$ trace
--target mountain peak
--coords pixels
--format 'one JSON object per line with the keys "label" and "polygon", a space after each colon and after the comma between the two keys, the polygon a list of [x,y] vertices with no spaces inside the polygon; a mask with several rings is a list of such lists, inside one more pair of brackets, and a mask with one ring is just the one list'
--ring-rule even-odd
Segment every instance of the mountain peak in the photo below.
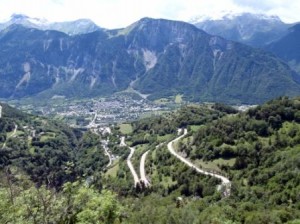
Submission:
{"label": "mountain peak", "polygon": [[12,25],[17,24],[30,28],[35,28],[41,30],[54,30],[59,31],[65,33],[69,35],[74,35],[86,33],[89,33],[100,29],[97,25],[90,20],[88,19],[79,19],[74,21],[62,22],[50,22],[43,18],[33,18],[23,14],[17,14],[17,13],[11,15],[10,19],[0,23],[0,30],[2,30]]}
{"label": "mountain peak", "polygon": [[29,17],[27,15],[23,14],[13,13],[15,14],[12,14],[10,18],[12,20],[16,20],[14,21],[19,20],[28,19]]}
{"label": "mountain peak", "polygon": [[[150,94],[148,99],[159,99],[180,94],[192,101],[212,101],[238,103],[258,103],[280,95],[299,95],[300,90],[299,83],[295,82],[292,70],[280,60],[276,59],[273,54],[269,54],[234,42],[227,41],[219,37],[211,36],[192,25],[184,22],[161,19],[144,18],[134,24],[122,30],[97,32],[90,34],[83,34],[74,38],[62,33],[39,30],[26,27],[0,33],[0,44],[3,49],[0,54],[2,68],[0,72],[0,98],[19,98],[37,95],[44,98],[60,95],[67,97],[95,97],[108,95],[132,87],[143,94]],[[61,29],[68,28],[68,33],[72,32],[72,28],[82,29],[72,22],[65,22],[57,25],[62,25]]]}
{"label": "mountain peak", "polygon": [[140,22],[148,22],[154,20],[155,20],[155,19],[148,17],[144,17],[139,20],[137,21]]}
{"label": "mountain peak", "polygon": [[45,24],[49,23],[46,19],[42,18],[33,18],[28,16],[24,14],[20,14],[14,13],[16,14],[12,14],[10,18],[10,22],[13,24],[14,23],[22,23],[20,24],[28,22],[35,24]]}
{"label": "mountain peak", "polygon": [[270,15],[259,13],[241,12],[235,13],[237,12],[227,11],[222,11],[219,13],[217,13],[213,15],[207,16],[209,15],[204,15],[196,16],[190,19],[189,23],[195,24],[207,21],[218,21],[223,20],[223,21],[240,19],[242,18],[247,19],[264,20],[269,21],[273,21],[282,22],[280,18],[276,15]]}
{"label": "mountain peak", "polygon": [[289,24],[284,24],[278,16],[256,13],[251,13],[247,12],[237,13],[228,12],[224,13],[218,17],[204,17],[194,18],[191,23],[210,34],[215,35],[222,36],[223,38],[244,43],[257,47],[258,46],[262,46],[271,42],[279,38],[286,33]]}
{"label": "mountain peak", "polygon": [[182,21],[171,20],[159,18],[158,19],[146,17],[145,17],[132,24],[131,27],[132,25],[139,26],[149,25],[160,26],[164,26],[168,25],[166,26],[170,27],[174,26],[178,27],[179,26],[184,27],[188,27],[194,29],[196,28],[190,23],[189,23]]}

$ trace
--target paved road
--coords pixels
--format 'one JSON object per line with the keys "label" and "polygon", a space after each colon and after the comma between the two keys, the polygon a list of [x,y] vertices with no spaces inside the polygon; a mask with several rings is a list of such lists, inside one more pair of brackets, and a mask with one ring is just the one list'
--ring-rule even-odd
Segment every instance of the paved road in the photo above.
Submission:
{"label": "paved road", "polygon": [[106,144],[102,144],[103,147],[105,151],[105,156],[106,154],[109,158],[109,162],[106,167],[107,167],[111,166],[112,162],[112,157],[110,153],[108,151],[108,146],[107,148],[108,141]]}
{"label": "paved road", "polygon": [[149,187],[151,185],[147,178],[146,179],[145,168],[145,163],[146,157],[149,152],[149,150],[147,151],[142,155],[140,163],[140,174],[141,178],[140,180],[144,183],[145,187]]}
{"label": "paved road", "polygon": [[228,178],[225,177],[221,175],[209,172],[208,172],[197,167],[192,163],[185,158],[176,153],[176,152],[173,147],[173,143],[179,140],[184,137],[187,133],[187,129],[184,129],[184,133],[180,136],[168,143],[168,149],[172,155],[173,155],[190,167],[194,169],[199,173],[206,175],[212,176],[217,178],[221,180],[222,181],[222,185],[225,189],[223,193],[225,197],[230,195],[231,183]]}
{"label": "paved road", "polygon": [[129,168],[131,172],[134,179],[134,185],[135,187],[140,183],[139,178],[132,164],[131,159],[134,153],[135,149],[131,147],[128,147],[125,142],[125,137],[121,137],[120,147],[121,146],[125,146],[129,148],[130,149],[130,153],[128,157],[127,158],[127,165]]}

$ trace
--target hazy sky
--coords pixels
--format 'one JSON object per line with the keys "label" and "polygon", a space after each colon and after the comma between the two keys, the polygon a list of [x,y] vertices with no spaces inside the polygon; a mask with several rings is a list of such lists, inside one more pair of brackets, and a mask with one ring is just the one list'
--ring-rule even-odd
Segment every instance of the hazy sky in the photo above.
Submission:
{"label": "hazy sky", "polygon": [[193,17],[199,15],[208,15],[214,17],[218,15],[221,11],[248,12],[255,12],[271,14],[280,16],[283,21],[288,22],[293,22],[300,21],[300,0],[0,0],[0,20],[8,19],[12,13],[22,13],[32,17],[44,18],[50,21],[59,21],[74,20],[80,18],[89,18],[102,27],[109,28],[117,28],[124,27],[143,17],[162,18],[187,21]]}

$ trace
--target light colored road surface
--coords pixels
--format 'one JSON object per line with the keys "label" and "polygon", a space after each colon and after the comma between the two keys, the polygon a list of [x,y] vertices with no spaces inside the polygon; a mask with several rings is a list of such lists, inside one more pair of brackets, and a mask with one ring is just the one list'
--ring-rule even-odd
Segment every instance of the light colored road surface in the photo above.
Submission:
{"label": "light colored road surface", "polygon": [[[111,166],[112,162],[113,158],[112,160],[112,155],[110,154],[108,150],[109,150],[108,146],[109,142],[109,139],[105,140],[102,140],[100,141],[101,145],[102,146],[104,150],[104,154],[109,157],[109,163],[105,166],[107,167]],[[93,133],[99,136],[101,136],[98,131],[94,129],[90,129]],[[94,125],[90,126],[93,121],[93,124],[96,118],[97,114],[96,112],[95,115],[95,116],[93,120],[88,126],[92,127]],[[107,131],[108,134],[110,130],[109,128],[109,131]]]}
{"label": "light colored road surface", "polygon": [[87,126],[87,128],[91,128],[94,127],[96,118],[97,118],[97,112],[95,112],[94,118],[92,120]]}
{"label": "light colored road surface", "polygon": [[104,144],[102,144],[103,147],[105,151],[105,156],[106,154],[109,158],[109,162],[106,167],[107,167],[111,166],[112,162],[112,157],[110,153],[108,151],[108,145],[107,147],[108,141]]}
{"label": "light colored road surface", "polygon": [[130,149],[130,153],[128,157],[127,158],[127,165],[129,168],[131,172],[134,179],[134,185],[135,187],[140,183],[139,178],[131,162],[131,159],[133,155],[135,150],[133,149],[135,148],[129,147],[127,146],[125,142],[125,137],[121,137],[120,147],[121,146],[125,146],[129,148]]}
{"label": "light colored road surface", "polygon": [[192,163],[185,158],[176,153],[173,147],[173,143],[176,142],[182,138],[187,134],[187,129],[184,129],[184,133],[180,136],[168,143],[168,149],[172,155],[173,155],[190,167],[194,169],[199,173],[206,175],[212,176],[217,178],[221,180],[222,182],[222,186],[223,186],[225,190],[224,190],[223,194],[225,197],[230,195],[231,185],[231,183],[228,178],[225,177],[221,175],[209,172],[208,172],[197,167]]}
{"label": "light colored road surface", "polygon": [[147,151],[142,155],[140,163],[140,174],[141,178],[140,180],[144,183],[145,187],[149,187],[150,185],[150,183],[146,177],[145,170],[145,161],[146,157],[149,152],[149,150]]}

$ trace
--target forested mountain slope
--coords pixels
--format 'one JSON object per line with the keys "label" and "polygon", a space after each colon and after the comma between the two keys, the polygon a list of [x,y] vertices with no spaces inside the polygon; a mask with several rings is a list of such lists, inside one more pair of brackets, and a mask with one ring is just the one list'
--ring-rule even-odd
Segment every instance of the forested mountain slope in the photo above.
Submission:
{"label": "forested mountain slope", "polygon": [[[183,109],[172,115],[168,115],[161,118],[140,121],[133,125],[134,129],[129,140],[136,148],[136,168],[142,152],[149,150],[146,166],[146,171],[153,187],[145,192],[147,196],[139,201],[127,197],[126,202],[133,203],[131,222],[148,223],[187,223],[216,223],[286,223],[291,220],[300,219],[299,206],[299,200],[300,134],[300,99],[293,99],[281,98],[241,113],[224,108],[220,105],[214,108],[199,108],[191,107]],[[177,132],[176,127],[188,127],[189,133],[176,147],[179,153],[202,169],[228,176],[232,183],[231,196],[222,199],[220,193],[216,190],[219,183],[216,179],[200,175],[173,157],[167,150],[166,144],[161,144],[173,138],[168,133]],[[126,196],[129,189],[122,187],[125,179],[132,181],[129,174],[119,171],[111,187],[115,189],[123,189],[119,192]],[[219,110],[235,113],[224,116]],[[179,196],[184,197],[183,202],[174,200]],[[186,118],[190,119],[187,123]]]}
{"label": "forested mountain slope", "polygon": [[291,67],[299,73],[300,71],[300,24],[293,25],[295,26],[290,27],[287,34],[278,40],[266,46],[266,49],[274,53],[285,61],[288,62]]}
{"label": "forested mountain slope", "polygon": [[123,29],[115,30],[100,30],[86,34],[71,36],[61,32],[50,30],[45,31],[13,24],[0,32],[0,94],[1,98],[20,98],[39,95],[43,99],[57,96],[72,97],[89,97],[106,95],[124,90],[130,86],[145,94],[150,94],[149,99],[154,99],[181,94],[189,101],[207,101],[256,104],[282,95],[295,96],[300,94],[299,80],[295,78],[294,72],[284,63],[276,57],[261,50],[256,49],[215,36],[210,35],[190,24],[182,22],[159,19],[144,18]]}
{"label": "forested mountain slope", "polygon": [[9,166],[17,167],[29,175],[32,181],[36,182],[38,185],[45,184],[49,187],[60,188],[66,181],[74,181],[78,177],[85,175],[90,175],[89,170],[91,166],[96,167],[94,171],[103,169],[108,161],[108,159],[104,154],[100,141],[100,137],[89,132],[81,133],[81,131],[73,129],[57,121],[52,120],[23,113],[5,104],[1,104],[3,108],[2,111],[2,118],[0,118],[0,167],[3,168]]}
{"label": "forested mountain slope", "polygon": [[[221,104],[195,105],[186,106],[174,112],[157,117],[144,119],[131,123],[132,131],[125,132],[116,125],[112,126],[112,134],[104,136],[109,138],[108,146],[115,159],[112,165],[106,168],[108,158],[102,158],[103,150],[99,150],[97,143],[100,137],[88,132],[83,135],[54,121],[21,113],[3,104],[3,116],[0,120],[1,124],[1,170],[0,193],[3,199],[0,203],[0,221],[23,220],[19,223],[34,223],[32,213],[28,213],[21,205],[36,206],[36,219],[43,217],[47,220],[57,220],[61,223],[118,223],[243,223],[298,223],[300,219],[299,189],[300,183],[300,99],[282,97],[244,112],[239,112],[232,108]],[[176,151],[191,162],[202,169],[221,174],[229,178],[231,185],[231,195],[224,198],[220,190],[220,181],[213,177],[200,174],[175,158],[167,149],[167,143],[178,137],[178,128],[188,128],[188,134],[174,145]],[[148,187],[141,185],[135,187],[133,178],[126,163],[126,159],[130,151],[128,147],[120,144],[120,139],[124,135],[127,145],[136,148],[131,160],[134,167],[139,167],[142,153],[149,151],[146,159],[145,172],[152,186]],[[48,198],[48,213],[43,213],[42,198]],[[26,132],[30,129],[36,130],[36,140]],[[56,134],[57,140],[51,139],[52,133]],[[49,188],[39,187],[43,182]],[[114,191],[119,197],[111,193],[105,190]],[[99,159],[93,160],[95,155],[99,155]],[[16,210],[6,210],[7,206]],[[43,135],[38,128],[43,129]],[[32,187],[34,183],[38,188]],[[55,187],[57,191],[51,191]]]}

